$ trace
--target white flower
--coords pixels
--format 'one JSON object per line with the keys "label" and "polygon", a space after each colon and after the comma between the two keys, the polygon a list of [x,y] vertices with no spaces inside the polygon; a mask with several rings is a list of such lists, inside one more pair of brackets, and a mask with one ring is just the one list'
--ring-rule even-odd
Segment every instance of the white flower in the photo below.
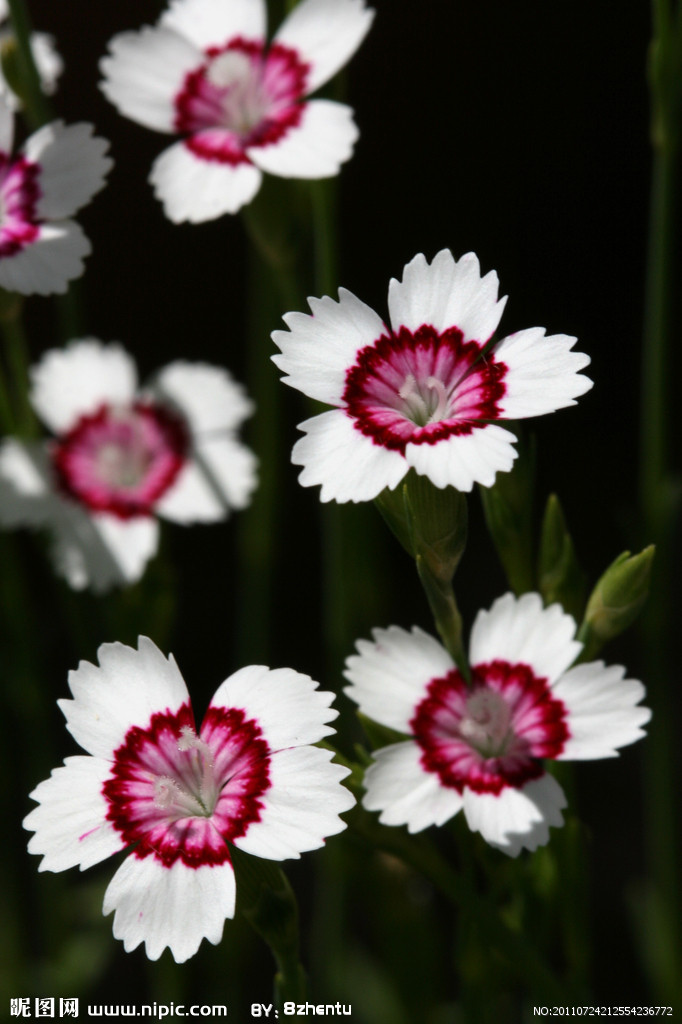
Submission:
{"label": "white flower", "polygon": [[337,102],[305,98],[335,74],[360,45],[371,24],[374,12],[364,7],[364,0],[304,0],[289,14],[268,48],[266,41],[266,0],[174,0],[156,26],[115,36],[110,43],[110,55],[101,60],[103,94],[126,116],[155,131],[182,135],[182,140],[163,152],[153,165],[150,180],[170,220],[200,222],[235,212],[251,200],[261,185],[262,172],[293,178],[324,178],[338,174],[341,164],[350,158],[357,135],[350,108]]}
{"label": "white flower", "polygon": [[[51,96],[56,90],[57,81],[63,70],[63,62],[56,49],[54,39],[49,33],[36,32],[31,35],[30,44],[32,54],[44,93]],[[11,27],[4,27],[10,15],[7,0],[0,0],[0,50],[13,38]],[[0,67],[0,100],[4,100],[12,109],[17,109],[19,101],[7,82]]]}
{"label": "white flower", "polygon": [[102,187],[112,162],[105,154],[109,144],[104,140],[92,135],[92,125],[85,123],[69,125],[56,121],[42,127],[27,140],[17,156],[12,156],[14,114],[0,96],[0,286],[10,292],[47,295],[66,291],[67,282],[83,274],[83,260],[91,251],[90,243],[77,223],[69,218],[89,202]]}
{"label": "white flower", "polygon": [[235,916],[235,882],[230,853],[231,844],[262,859],[282,860],[322,846],[325,838],[345,828],[338,815],[353,806],[353,797],[340,783],[349,770],[331,762],[332,752],[309,745],[334,732],[326,724],[338,715],[330,706],[334,694],[319,691],[315,681],[292,670],[250,666],[235,673],[219,686],[197,733],[187,688],[172,656],[167,660],[149,639],[139,638],[139,651],[118,643],[101,645],[98,653],[99,667],[83,661],[68,679],[74,700],[59,700],[69,731],[90,756],[71,756],[30,794],[40,804],[26,818],[23,825],[34,833],[28,851],[44,855],[39,870],[61,871],[80,864],[81,871],[124,849],[130,851],[105,892],[103,913],[115,912],[113,932],[129,952],[144,941],[148,958],[157,960],[167,945],[178,963],[193,956],[204,937],[216,945],[221,939],[225,918]]}
{"label": "white flower", "polygon": [[56,436],[50,442],[25,442],[8,438],[0,448],[0,523],[6,526],[48,527],[53,533],[56,568],[75,589],[90,587],[98,592],[139,579],[159,544],[159,516],[181,523],[217,521],[247,505],[256,481],[254,456],[236,437],[237,428],[252,411],[252,403],[224,369],[198,363],[176,362],[161,370],[147,389],[138,390],[136,368],[131,358],[119,345],[85,339],[72,342],[65,350],[50,350],[31,372],[30,400],[37,415]]}
{"label": "white flower", "polygon": [[369,307],[342,288],[338,303],[329,297],[309,300],[312,315],[292,312],[283,317],[290,331],[275,331],[272,336],[282,353],[272,359],[286,375],[283,380],[312,398],[336,407],[299,425],[306,434],[294,447],[292,461],[304,467],[299,479],[304,486],[322,484],[321,500],[362,501],[374,499],[384,488],[395,488],[411,467],[440,488],[450,486],[469,492],[475,482],[491,487],[498,471],[509,471],[516,456],[514,435],[496,422],[544,414],[571,404],[593,384],[577,371],[589,363],[589,356],[570,351],[576,339],[565,335],[546,336],[542,327],[520,331],[489,347],[507,299],[498,300],[498,279],[494,271],[481,278],[478,259],[471,253],[456,261],[448,250],[441,251],[430,264],[419,254],[405,268],[402,283],[391,279],[388,299],[391,329]]}
{"label": "white flower", "polygon": [[557,604],[543,609],[539,594],[527,594],[518,599],[509,593],[477,616],[470,640],[471,683],[469,687],[441,644],[416,627],[409,633],[397,627],[373,631],[373,642],[358,641],[358,654],[348,658],[346,674],[352,685],[345,690],[367,717],[410,736],[409,740],[374,751],[375,762],[366,772],[364,806],[381,812],[380,821],[387,825],[406,825],[411,833],[445,822],[462,809],[469,827],[494,846],[515,857],[523,847],[533,850],[549,841],[549,826],[561,826],[565,795],[555,779],[545,771],[543,760],[587,760],[617,756],[617,749],[643,737],[642,727],[650,718],[649,708],[636,706],[646,693],[641,682],[624,678],[625,670],[621,666],[606,667],[602,661],[570,667],[583,646],[574,639],[577,624]]}

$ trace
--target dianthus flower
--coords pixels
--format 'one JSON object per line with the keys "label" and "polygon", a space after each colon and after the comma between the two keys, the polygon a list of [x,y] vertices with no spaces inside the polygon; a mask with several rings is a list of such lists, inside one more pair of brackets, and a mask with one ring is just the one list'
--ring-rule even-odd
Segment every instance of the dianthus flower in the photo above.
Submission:
{"label": "dianthus flower", "polygon": [[563,791],[543,763],[548,760],[588,760],[617,756],[617,749],[640,739],[651,712],[638,704],[646,692],[641,682],[624,678],[625,669],[598,661],[571,667],[583,646],[574,639],[577,624],[557,604],[544,609],[539,594],[505,595],[476,617],[470,640],[471,681],[469,686],[441,644],[416,626],[410,633],[398,627],[374,630],[373,641],[358,641],[358,654],[348,658],[345,675],[352,685],[345,690],[366,716],[411,738],[376,750],[365,778],[364,807],[380,813],[380,821],[387,825],[406,825],[411,833],[443,824],[462,809],[469,827],[494,846],[515,857],[523,847],[533,850],[549,841],[549,827],[563,824],[561,811],[566,805]]}
{"label": "dianthus flower", "polygon": [[390,281],[388,301],[391,327],[351,293],[340,288],[338,303],[329,297],[309,300],[312,315],[292,312],[283,317],[290,331],[275,331],[272,336],[281,353],[272,359],[286,375],[283,382],[334,408],[300,424],[306,435],[295,444],[291,461],[304,467],[299,479],[304,486],[322,484],[321,501],[362,501],[374,499],[385,488],[395,489],[411,467],[441,489],[449,485],[468,492],[476,482],[491,487],[498,471],[509,471],[516,456],[514,434],[498,425],[500,420],[513,420],[547,413],[570,405],[593,384],[577,371],[589,364],[589,356],[569,351],[577,339],[564,335],[546,336],[542,327],[523,330],[491,344],[507,299],[498,300],[498,279],[494,271],[481,278],[477,257],[471,253],[456,261],[448,250],[441,251],[430,264],[419,254],[405,268],[402,282]]}
{"label": "dianthus flower", "polygon": [[112,161],[105,155],[108,145],[106,141],[92,135],[92,126],[86,122],[66,126],[59,120],[44,126],[28,138],[18,155],[12,156],[14,116],[6,102],[0,96],[0,287],[12,292],[42,295],[65,292],[67,282],[83,274],[83,260],[91,251],[90,243],[77,223],[69,218],[89,202],[102,187]]}
{"label": "dianthus flower", "polygon": [[148,958],[157,960],[167,945],[178,963],[195,954],[203,938],[216,945],[221,939],[225,919],[234,917],[236,888],[230,846],[269,861],[300,857],[300,853],[321,847],[326,837],[346,827],[338,815],[353,806],[354,799],[341,782],[349,770],[331,762],[332,752],[311,745],[335,731],[326,725],[338,715],[330,706],[334,694],[320,691],[313,680],[292,670],[250,666],[231,675],[218,689],[197,732],[187,689],[173,656],[166,659],[149,639],[140,638],[137,650],[116,642],[99,647],[99,667],[83,661],[68,679],[74,700],[59,700],[70,733],[90,756],[71,756],[30,794],[38,803],[23,823],[33,833],[28,851],[43,855],[39,870],[61,871],[80,864],[81,871],[122,850],[130,851],[105,891],[103,913],[115,912],[113,932],[129,952],[144,941]]}
{"label": "dianthus flower", "polygon": [[304,0],[288,15],[269,46],[266,40],[266,6],[264,0],[174,0],[155,27],[119,34],[110,42],[110,54],[101,61],[103,93],[124,115],[153,130],[181,135],[181,140],[162,153],[153,165],[150,180],[170,220],[200,222],[235,212],[251,200],[260,187],[263,172],[285,177],[318,179],[333,176],[350,157],[358,134],[350,107],[326,99],[308,100],[307,96],[334,75],[359,47],[372,21],[373,12],[365,8],[363,0]]}
{"label": "dianthus flower", "polygon": [[73,341],[65,350],[49,350],[31,372],[30,400],[37,415],[56,436],[48,442],[26,442],[8,438],[0,448],[0,523],[6,526],[48,527],[53,533],[56,568],[76,590],[88,587],[98,591],[138,580],[160,542],[158,516],[184,524],[222,520],[231,510],[246,507],[255,484],[255,457],[237,438],[236,429],[254,408],[242,389],[224,369],[200,363],[175,362],[162,369],[147,388],[138,390],[136,368],[130,356],[117,344],[106,345],[93,338]]}
{"label": "dianthus flower", "polygon": [[[57,81],[63,70],[63,62],[56,49],[54,39],[50,34],[41,32],[33,32],[30,38],[31,53],[38,73],[43,92],[49,96],[55,92]],[[9,11],[7,0],[0,0],[0,49],[4,48],[13,38],[12,27],[8,25]],[[0,67],[0,96],[13,110],[18,107],[20,101],[6,80]]]}

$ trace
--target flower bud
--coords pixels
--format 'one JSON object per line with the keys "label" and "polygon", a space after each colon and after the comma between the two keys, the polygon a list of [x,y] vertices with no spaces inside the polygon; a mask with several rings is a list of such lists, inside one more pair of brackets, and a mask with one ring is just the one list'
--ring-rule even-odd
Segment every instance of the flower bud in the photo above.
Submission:
{"label": "flower bud", "polygon": [[586,578],[577,560],[574,547],[558,497],[553,494],[549,496],[542,524],[538,562],[538,588],[546,605],[557,602],[577,620],[581,617],[584,607]]}
{"label": "flower bud", "polygon": [[655,548],[652,544],[635,556],[625,551],[609,566],[596,585],[589,599],[583,621],[577,638],[585,644],[581,660],[589,660],[609,641],[629,627],[638,615],[647,597],[651,570]]}

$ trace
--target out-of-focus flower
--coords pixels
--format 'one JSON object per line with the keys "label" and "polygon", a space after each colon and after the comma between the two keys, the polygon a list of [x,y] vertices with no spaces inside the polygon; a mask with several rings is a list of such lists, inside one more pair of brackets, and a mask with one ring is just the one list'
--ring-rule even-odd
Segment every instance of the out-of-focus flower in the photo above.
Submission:
{"label": "out-of-focus flower", "polygon": [[84,661],[68,678],[74,700],[59,700],[69,731],[90,756],[71,756],[30,794],[38,803],[23,824],[34,833],[28,851],[44,855],[39,870],[61,871],[80,864],[81,871],[124,849],[130,851],[105,892],[103,913],[115,912],[113,931],[128,952],[144,941],[148,958],[157,959],[167,945],[178,963],[195,954],[203,938],[219,943],[225,918],[235,916],[235,881],[229,846],[268,860],[296,859],[303,852],[321,847],[326,837],[346,827],[338,815],[353,806],[354,799],[341,782],[349,770],[331,762],[332,752],[309,745],[334,732],[327,724],[338,715],[330,706],[334,694],[319,691],[313,679],[292,670],[250,666],[231,675],[218,689],[197,732],[187,689],[173,657],[166,659],[150,640],[140,637],[138,650],[118,643],[101,645],[98,653],[99,667]]}
{"label": "out-of-focus flower", "polygon": [[38,416],[56,436],[48,442],[5,441],[0,449],[0,522],[5,526],[47,527],[53,532],[56,568],[75,589],[90,587],[98,592],[137,580],[159,545],[159,516],[181,523],[219,521],[231,510],[246,507],[256,482],[256,458],[236,437],[237,428],[252,411],[252,403],[224,369],[199,363],[175,362],[160,371],[148,387],[138,391],[136,368],[130,356],[118,345],[85,339],[72,342],[65,350],[50,350],[31,372],[30,400]]}
{"label": "out-of-focus flower", "polygon": [[306,435],[294,447],[292,461],[304,467],[299,479],[304,486],[322,484],[321,501],[370,501],[386,488],[394,489],[411,467],[440,488],[450,485],[461,491],[470,491],[474,483],[491,486],[498,471],[509,471],[516,455],[514,434],[498,425],[500,420],[513,420],[547,413],[570,405],[593,384],[577,371],[589,364],[589,356],[569,351],[577,339],[564,335],[545,336],[544,328],[528,328],[489,346],[507,299],[498,300],[498,279],[494,271],[481,278],[478,260],[472,252],[456,261],[448,250],[441,251],[430,264],[419,254],[405,268],[402,283],[391,279],[388,299],[391,329],[369,307],[342,288],[337,302],[329,297],[309,300],[312,315],[292,312],[283,317],[290,331],[275,331],[272,336],[282,353],[272,359],[286,375],[283,380],[312,398],[336,407],[300,424]]}
{"label": "out-of-focus flower", "polygon": [[[44,93],[51,96],[56,89],[58,79],[63,70],[63,62],[56,48],[54,39],[49,33],[36,32],[31,35],[30,43],[32,54]],[[7,23],[9,15],[7,0],[0,0],[0,49],[10,44],[13,38],[11,27]],[[0,100],[4,100],[12,109],[16,109],[21,103],[5,79],[0,68]]]}
{"label": "out-of-focus flower", "polygon": [[69,218],[89,202],[104,185],[104,179],[113,162],[106,156],[108,141],[92,135],[92,125],[85,123],[69,125],[56,121],[44,126],[28,138],[18,155],[12,156],[14,114],[0,97],[0,288],[23,294],[48,294],[65,292],[68,282],[84,273],[83,260],[91,251],[90,243],[77,223]]}
{"label": "out-of-focus flower", "polygon": [[372,22],[373,11],[364,7],[364,0],[304,0],[288,15],[268,47],[266,39],[266,6],[264,0],[174,0],[156,26],[115,36],[110,43],[110,54],[101,61],[104,94],[124,115],[153,130],[181,135],[183,139],[164,151],[153,165],[150,180],[170,220],[200,222],[235,212],[251,200],[260,187],[263,172],[283,177],[318,179],[333,176],[350,157],[358,133],[349,107],[334,101],[305,98],[335,74],[360,45]]}
{"label": "out-of-focus flower", "polygon": [[471,685],[466,682],[441,644],[416,627],[409,633],[397,627],[373,631],[373,642],[358,641],[358,653],[347,660],[348,695],[357,702],[363,715],[412,737],[374,752],[375,763],[366,772],[364,806],[381,812],[380,821],[388,825],[406,825],[411,833],[445,822],[462,809],[469,827],[494,846],[515,857],[523,847],[533,850],[549,840],[549,827],[563,824],[561,810],[567,804],[561,787],[545,769],[543,760],[588,760],[617,756],[617,749],[643,737],[642,727],[650,718],[650,710],[637,704],[646,694],[641,682],[624,678],[625,669],[596,662],[570,668],[583,646],[574,640],[576,624],[557,604],[543,609],[539,594],[526,594],[517,599],[509,593],[477,616],[470,639]]}

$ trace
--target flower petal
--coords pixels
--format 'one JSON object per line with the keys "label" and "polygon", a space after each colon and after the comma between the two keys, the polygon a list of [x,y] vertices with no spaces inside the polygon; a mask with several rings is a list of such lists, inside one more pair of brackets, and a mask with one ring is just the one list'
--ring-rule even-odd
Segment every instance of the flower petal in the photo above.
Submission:
{"label": "flower petal", "polygon": [[95,412],[102,403],[126,404],[132,401],[135,395],[137,381],[135,363],[119,344],[106,345],[94,338],[73,340],[65,349],[53,349],[46,352],[38,364],[31,369],[31,383],[30,400],[37,414],[50,429],[58,434],[70,429],[82,415]]}
{"label": "flower petal", "polygon": [[618,748],[631,744],[646,734],[642,728],[651,718],[651,711],[646,707],[637,706],[646,694],[642,682],[624,678],[625,670],[622,666],[605,666],[602,661],[577,666],[566,673],[553,688],[553,695],[562,701],[567,709],[570,734],[558,759],[562,760],[581,759],[596,759],[617,756]]}
{"label": "flower petal", "polygon": [[195,954],[204,938],[215,945],[221,941],[225,919],[234,917],[236,889],[233,868],[229,862],[192,868],[178,860],[169,868],[152,856],[141,859],[131,854],[119,868],[105,892],[103,910],[105,916],[114,911],[113,935],[124,942],[125,949],[128,953],[144,942],[148,959],[157,960],[165,948],[169,947],[176,962],[182,963]]}
{"label": "flower petal", "polygon": [[352,56],[359,47],[370,28],[375,12],[370,8],[366,8],[363,0],[302,0],[287,17],[276,34],[274,41],[293,48],[310,67],[305,91],[312,92],[333,76]]}
{"label": "flower petal", "polygon": [[106,819],[108,806],[102,792],[102,786],[110,774],[111,766],[109,761],[93,757],[75,756],[66,759],[63,766],[53,770],[49,779],[40,783],[29,796],[40,804],[31,811],[23,821],[23,826],[36,834],[29,840],[28,849],[30,853],[44,855],[38,870],[60,871],[79,865],[81,870],[96,864],[124,848],[125,843],[121,836]]}
{"label": "flower petal", "polygon": [[14,112],[11,107],[7,102],[0,102],[0,152],[8,156],[11,154],[13,148],[14,134]]}
{"label": "flower petal", "polygon": [[223,0],[173,0],[159,21],[161,25],[173,29],[190,40],[202,50],[212,46],[221,46],[232,38],[239,37],[250,40],[264,40],[266,33],[266,9],[264,0],[232,0],[228,3]]}
{"label": "flower petal", "polygon": [[262,178],[261,171],[250,163],[241,163],[235,166],[225,163],[207,161],[199,157],[181,141],[164,151],[155,161],[149,178],[156,196],[163,203],[165,215],[176,224],[185,221],[196,223],[214,219],[227,213],[235,213],[253,198],[260,186]]}
{"label": "flower petal", "polygon": [[42,295],[63,294],[67,289],[68,282],[81,276],[85,270],[83,261],[91,252],[91,244],[78,224],[70,220],[63,220],[58,223],[45,223],[40,225],[38,236],[22,250],[12,255],[0,257],[0,286],[6,290],[25,295],[36,294]]}
{"label": "flower petal", "polygon": [[560,827],[563,823],[562,809],[566,806],[566,800],[562,789],[551,775],[547,774],[530,782],[521,789],[505,788],[497,795],[490,793],[479,794],[468,789],[464,790],[464,811],[468,825],[474,831],[479,831],[486,842],[515,858],[523,848],[534,850],[549,841],[549,826]]}
{"label": "flower petal", "polygon": [[65,577],[71,587],[78,590],[89,588],[98,593],[103,593],[113,588],[133,583],[140,579],[148,562],[158,549],[159,525],[156,519],[149,517],[122,520],[108,513],[93,514],[69,500],[60,500],[50,523],[54,535],[53,552],[57,572]]}
{"label": "flower petal", "polygon": [[385,488],[394,489],[408,471],[408,465],[400,453],[381,447],[354,428],[354,421],[342,410],[334,409],[302,422],[298,427],[308,435],[296,442],[292,452],[292,463],[305,467],[299,476],[299,482],[304,486],[322,485],[320,501],[354,502],[372,500]]}
{"label": "flower petal", "polygon": [[49,522],[54,512],[54,503],[57,499],[52,495],[49,467],[45,445],[41,442],[24,442],[8,437],[0,446],[0,524],[6,527],[41,526]]}
{"label": "flower petal", "polygon": [[244,388],[233,379],[226,369],[206,364],[177,361],[168,365],[155,376],[150,389],[152,393],[166,402],[171,402],[183,415],[195,435],[201,432],[235,430],[254,410],[254,404],[247,396]]}
{"label": "flower petal", "polygon": [[330,100],[314,100],[303,104],[300,121],[288,130],[277,142],[262,146],[252,146],[247,149],[247,156],[263,171],[283,177],[310,179],[319,179],[331,177],[339,173],[341,167],[352,155],[359,133],[353,119],[353,110],[347,106]]}
{"label": "flower petal", "polygon": [[416,626],[409,632],[395,625],[386,629],[372,629],[373,641],[359,640],[356,644],[358,654],[347,658],[344,676],[352,683],[343,691],[358,704],[361,713],[377,722],[407,734],[417,706],[426,695],[426,690],[430,681],[446,675],[455,667],[451,657],[440,643]]}
{"label": "flower petal", "polygon": [[85,122],[67,125],[60,121],[56,121],[42,127],[28,139],[23,148],[28,159],[40,167],[40,193],[36,209],[38,217],[42,219],[63,219],[71,216],[84,206],[103,188],[105,176],[113,165],[113,161],[105,155],[109,146],[108,141],[93,135],[93,125]]}
{"label": "flower petal", "polygon": [[334,752],[310,746],[298,747],[277,751],[269,760],[269,787],[260,799],[264,805],[258,821],[249,824],[246,834],[234,840],[234,845],[246,852],[262,858],[278,860],[299,857],[300,853],[322,847],[326,837],[341,832],[347,824],[338,817],[354,805],[355,800],[350,791],[340,783],[350,772],[346,767],[330,762]]}
{"label": "flower petal", "polygon": [[538,677],[547,678],[551,685],[572,664],[582,649],[582,644],[574,640],[577,623],[557,604],[544,608],[539,594],[527,593],[518,598],[509,593],[496,600],[489,611],[480,610],[471,631],[470,646],[470,661],[473,666],[495,660],[503,660],[513,664],[527,664]]}
{"label": "flower petal", "polygon": [[313,743],[335,732],[326,724],[338,717],[338,712],[330,706],[334,698],[334,693],[319,690],[317,683],[308,676],[287,668],[272,670],[264,666],[248,666],[239,670],[223,682],[216,692],[210,704],[211,708],[242,709],[249,720],[256,720],[271,751]]}
{"label": "flower petal", "polygon": [[407,444],[405,451],[405,461],[420,474],[429,478],[434,485],[440,488],[452,486],[460,491],[467,492],[472,490],[474,483],[490,486],[494,483],[497,472],[508,472],[518,454],[513,445],[516,440],[514,433],[494,424],[488,424],[481,427],[474,427],[470,434],[456,434],[433,443]]}
{"label": "flower petal", "polygon": [[99,666],[82,660],[78,668],[69,672],[69,686],[74,700],[60,699],[58,703],[67,720],[67,727],[78,743],[93,756],[111,759],[132,726],[146,728],[156,712],[177,712],[189,699],[185,683],[172,655],[166,658],[148,637],[139,637],[138,650],[119,643],[102,644],[98,650]]}
{"label": "flower petal", "polygon": [[415,742],[406,742],[382,748],[373,753],[375,761],[366,772],[364,781],[367,791],[362,803],[365,808],[372,811],[381,811],[379,821],[386,825],[407,825],[409,832],[418,832],[432,825],[441,825],[452,817],[461,809],[463,802],[462,797],[455,789],[443,787],[437,774],[425,771],[421,763],[421,751]]}
{"label": "flower petal", "polygon": [[504,377],[505,392],[498,403],[503,417],[515,419],[544,414],[575,404],[575,399],[592,388],[594,382],[577,371],[590,364],[590,357],[584,354],[570,351],[577,339],[564,335],[545,336],[544,328],[532,328],[510,335],[495,346],[495,359],[507,365],[508,371]]}
{"label": "flower petal", "polygon": [[124,32],[113,37],[109,44],[109,54],[100,60],[100,69],[105,77],[99,85],[104,95],[121,113],[135,122],[157,131],[169,133],[174,131],[176,113],[174,101],[187,73],[201,65],[204,56],[197,46],[170,28],[145,26],[138,32]]}
{"label": "flower petal", "polygon": [[387,333],[385,325],[374,311],[350,292],[341,288],[338,303],[330,297],[308,299],[312,315],[296,312],[286,313],[283,318],[289,330],[275,330],[271,337],[282,353],[272,357],[272,361],[286,374],[281,380],[310,397],[332,405],[339,405],[344,390],[347,372],[355,361],[358,352]]}
{"label": "flower petal", "polygon": [[161,498],[154,508],[158,515],[178,523],[205,522],[216,522],[225,519],[231,511],[246,508],[257,483],[257,460],[251,451],[237,440],[229,436],[223,436],[200,441],[193,456],[183,467],[173,485]]}
{"label": "flower petal", "polygon": [[389,286],[389,307],[392,326],[396,333],[402,325],[413,332],[424,324],[432,326],[439,332],[455,327],[463,332],[465,340],[476,340],[483,346],[490,338],[498,326],[507,298],[497,299],[499,283],[496,272],[492,271],[482,278],[478,260],[474,253],[468,253],[456,261],[449,250],[441,250],[429,265],[421,253],[405,266],[402,282],[392,279]]}

